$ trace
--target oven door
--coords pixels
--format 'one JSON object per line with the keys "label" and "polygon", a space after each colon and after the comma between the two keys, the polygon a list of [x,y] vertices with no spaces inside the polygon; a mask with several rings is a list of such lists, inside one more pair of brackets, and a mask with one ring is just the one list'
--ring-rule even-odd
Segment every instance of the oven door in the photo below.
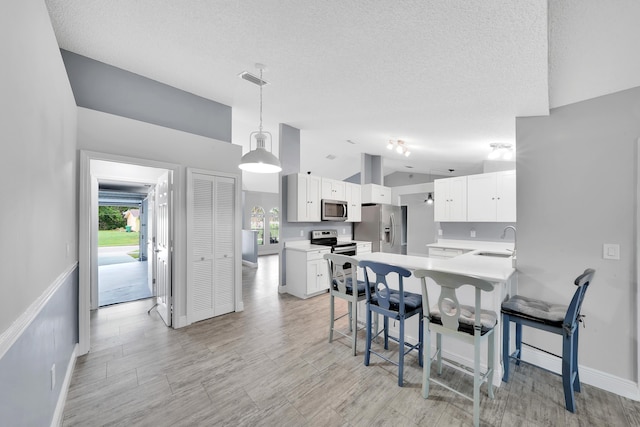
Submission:
{"label": "oven door", "polygon": [[[336,246],[332,247],[332,252],[336,254],[348,256],[352,257],[356,255],[357,245],[349,245],[347,246]],[[345,274],[349,274],[351,271],[351,267],[350,263],[346,263],[343,268],[345,272]]]}
{"label": "oven door", "polygon": [[322,199],[321,204],[321,220],[326,221],[347,221],[347,202],[343,201],[330,200],[326,199]]}

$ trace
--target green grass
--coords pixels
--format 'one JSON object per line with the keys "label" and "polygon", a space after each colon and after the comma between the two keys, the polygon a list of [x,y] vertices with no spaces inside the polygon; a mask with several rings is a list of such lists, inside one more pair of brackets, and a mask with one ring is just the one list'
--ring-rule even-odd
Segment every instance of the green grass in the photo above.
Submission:
{"label": "green grass", "polygon": [[139,245],[139,232],[126,232],[123,230],[98,230],[98,247],[115,246],[122,246]]}

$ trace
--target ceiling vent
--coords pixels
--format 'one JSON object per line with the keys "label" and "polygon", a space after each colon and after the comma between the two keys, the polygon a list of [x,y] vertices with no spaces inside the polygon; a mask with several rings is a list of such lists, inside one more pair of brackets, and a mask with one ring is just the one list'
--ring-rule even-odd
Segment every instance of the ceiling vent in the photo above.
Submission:
{"label": "ceiling vent", "polygon": [[357,143],[353,141],[349,139],[350,140],[347,140],[345,141],[351,144],[354,145]]}
{"label": "ceiling vent", "polygon": [[334,160],[336,157],[335,155],[331,154],[327,155],[326,158],[330,160]]}
{"label": "ceiling vent", "polygon": [[247,71],[242,71],[238,76],[243,79],[259,86],[263,86],[268,84],[268,82],[255,75],[250,73]]}

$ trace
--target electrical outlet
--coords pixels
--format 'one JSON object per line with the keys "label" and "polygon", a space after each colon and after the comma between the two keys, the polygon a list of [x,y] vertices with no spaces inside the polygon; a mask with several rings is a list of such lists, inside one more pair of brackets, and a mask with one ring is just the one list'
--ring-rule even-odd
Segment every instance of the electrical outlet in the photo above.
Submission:
{"label": "electrical outlet", "polygon": [[342,234],[346,234],[347,231],[346,230],[348,229],[344,228],[342,230]]}
{"label": "electrical outlet", "polygon": [[55,363],[54,363],[51,368],[50,372],[51,380],[51,390],[54,390],[56,381],[56,370]]}
{"label": "electrical outlet", "polygon": [[442,229],[438,229],[438,236],[443,236],[443,232]]}
{"label": "electrical outlet", "polygon": [[302,230],[300,230],[300,237],[304,237],[304,231]]}
{"label": "electrical outlet", "polygon": [[476,236],[476,232],[475,230],[471,230],[470,233],[470,237],[475,238]]}

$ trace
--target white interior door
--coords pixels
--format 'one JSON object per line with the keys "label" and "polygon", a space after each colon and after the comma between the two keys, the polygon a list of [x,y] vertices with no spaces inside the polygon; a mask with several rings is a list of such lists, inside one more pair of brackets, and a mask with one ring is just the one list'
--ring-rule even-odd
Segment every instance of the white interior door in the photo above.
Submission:
{"label": "white interior door", "polygon": [[172,172],[168,171],[159,178],[156,186],[155,221],[155,256],[157,300],[157,310],[163,320],[167,326],[171,326],[171,265],[172,245],[171,230],[170,225],[171,221],[172,183]]}
{"label": "white interior door", "polygon": [[145,244],[147,248],[147,252],[148,256],[147,261],[147,271],[148,285],[153,296],[157,295],[156,284],[156,266],[155,247],[154,243],[156,234],[155,227],[156,222],[155,217],[155,187],[147,194],[147,238]]}

